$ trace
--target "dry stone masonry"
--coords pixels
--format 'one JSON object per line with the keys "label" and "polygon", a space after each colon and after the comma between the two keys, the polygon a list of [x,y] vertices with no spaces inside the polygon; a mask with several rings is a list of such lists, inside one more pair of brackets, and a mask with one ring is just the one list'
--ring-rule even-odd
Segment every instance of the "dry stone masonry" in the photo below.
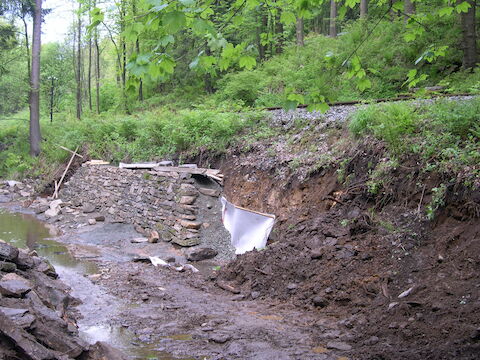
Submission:
{"label": "dry stone masonry", "polygon": [[108,166],[99,166],[83,165],[71,178],[60,192],[60,198],[68,204],[68,209],[64,208],[66,213],[92,214],[89,224],[93,224],[97,221],[124,222],[134,224],[137,230],[149,238],[150,242],[161,240],[188,247],[201,244],[201,230],[209,225],[199,221],[199,209],[197,202],[199,196],[211,197],[212,203],[218,203],[217,199],[220,194],[220,187],[211,181],[200,186],[189,173],[163,172],[124,169]]}

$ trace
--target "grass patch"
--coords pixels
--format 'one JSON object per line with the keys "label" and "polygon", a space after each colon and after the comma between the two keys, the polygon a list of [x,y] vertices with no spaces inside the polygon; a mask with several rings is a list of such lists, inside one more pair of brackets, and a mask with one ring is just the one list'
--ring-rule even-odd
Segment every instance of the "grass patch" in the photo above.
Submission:
{"label": "grass patch", "polygon": [[407,103],[385,104],[370,106],[360,110],[353,115],[349,124],[349,129],[355,137],[372,136],[385,142],[389,153],[394,157],[403,157],[415,154],[423,163],[425,172],[434,170],[446,173],[457,174],[461,173],[465,180],[480,177],[480,98],[475,98],[468,100],[442,100],[431,103]]}

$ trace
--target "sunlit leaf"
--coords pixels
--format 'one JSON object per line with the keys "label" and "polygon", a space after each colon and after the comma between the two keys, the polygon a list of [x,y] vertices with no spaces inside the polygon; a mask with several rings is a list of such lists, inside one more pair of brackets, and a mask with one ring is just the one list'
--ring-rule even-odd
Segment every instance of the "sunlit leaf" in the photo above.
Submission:
{"label": "sunlit leaf", "polygon": [[164,25],[169,32],[174,33],[178,32],[185,24],[186,22],[185,14],[183,12],[179,11],[172,11],[165,14],[162,20]]}
{"label": "sunlit leaf", "polygon": [[292,24],[296,22],[296,18],[295,14],[289,11],[285,11],[281,13],[280,20],[283,24],[287,25]]}
{"label": "sunlit leaf", "polygon": [[254,57],[250,56],[241,56],[239,60],[239,65],[241,68],[245,68],[248,70],[249,70],[253,69],[256,65],[256,61]]}

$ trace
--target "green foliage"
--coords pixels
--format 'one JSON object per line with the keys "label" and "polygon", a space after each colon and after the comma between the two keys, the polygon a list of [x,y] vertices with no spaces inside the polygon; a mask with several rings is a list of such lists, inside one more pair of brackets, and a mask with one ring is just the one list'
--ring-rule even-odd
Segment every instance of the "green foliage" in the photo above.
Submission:
{"label": "green foliage", "polygon": [[372,134],[379,139],[386,141],[395,153],[402,150],[403,140],[404,136],[412,134],[415,129],[417,115],[412,107],[407,104],[401,103],[392,103],[383,105],[371,106],[357,112],[353,117],[349,125],[350,131],[356,136],[360,136],[368,134]]}
{"label": "green foliage", "polygon": [[262,84],[262,74],[256,71],[246,71],[233,75],[227,75],[219,82],[219,86],[223,89],[218,94],[218,98],[223,101],[232,100],[232,99],[241,101],[248,106],[253,106],[259,95]]}
{"label": "green foliage", "polygon": [[373,195],[378,195],[381,191],[390,180],[390,175],[391,171],[398,167],[398,159],[392,158],[393,159],[388,159],[379,162],[375,168],[369,173],[369,179],[367,182],[368,191]]}
{"label": "green foliage", "polygon": [[[328,100],[346,101],[351,100],[391,97],[403,90],[402,86],[409,70],[414,64],[418,52],[399,35],[406,31],[402,22],[384,21],[370,38],[348,62],[344,62],[365,36],[365,25],[361,22],[346,25],[345,34],[335,39],[320,35],[315,35],[306,39],[305,47],[301,48],[295,45],[286,48],[283,54],[274,57],[259,66],[254,73],[258,80],[251,93],[258,94],[254,102],[254,106],[282,106],[287,102],[294,106],[303,101],[310,104],[324,104]],[[220,98],[232,98],[231,88],[243,88],[247,71],[230,74],[217,84]],[[248,105],[253,101],[249,96]],[[436,80],[437,76],[432,76],[432,81]],[[325,106],[321,106],[321,110],[326,110]]]}
{"label": "green foliage", "polygon": [[430,220],[433,220],[438,209],[445,205],[445,198],[447,190],[447,188],[445,184],[440,184],[440,186],[432,189],[432,197],[430,202],[427,206],[426,211],[427,218]]}
{"label": "green foliage", "polygon": [[480,176],[478,165],[480,161],[480,99],[474,98],[470,100],[451,101],[447,100],[423,103],[386,104],[370,106],[360,110],[352,116],[349,126],[351,132],[358,137],[371,135],[385,142],[390,153],[399,156],[416,155],[424,164],[425,171],[437,170],[441,172],[457,174],[461,173],[464,181]]}
{"label": "green foliage", "polygon": [[42,124],[44,139],[41,158],[31,159],[28,154],[28,121],[0,121],[0,178],[19,177],[26,175],[47,175],[55,168],[55,164],[66,161],[69,154],[59,149],[58,144],[73,149],[77,146],[85,145],[90,156],[114,162],[159,160],[180,152],[194,154],[200,150],[221,151],[241,137],[243,131],[254,128],[260,132],[268,126],[262,121],[263,115],[259,112],[234,113],[210,110],[187,110],[173,111],[165,110],[144,111],[141,117],[109,114],[87,118],[80,121],[68,117],[64,119],[61,125],[53,124],[43,119]]}

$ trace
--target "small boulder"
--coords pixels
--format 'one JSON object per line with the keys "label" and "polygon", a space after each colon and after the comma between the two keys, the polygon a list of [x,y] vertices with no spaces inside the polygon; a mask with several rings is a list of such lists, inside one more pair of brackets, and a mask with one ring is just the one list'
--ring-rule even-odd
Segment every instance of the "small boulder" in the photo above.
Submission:
{"label": "small boulder", "polygon": [[209,340],[210,341],[220,344],[223,344],[229,341],[232,337],[228,334],[221,334],[215,333],[210,335]]}
{"label": "small boulder", "polygon": [[192,261],[199,261],[213,258],[219,253],[215,250],[210,248],[196,248],[198,249],[193,249],[189,250],[186,254],[187,260]]}
{"label": "small boulder", "polygon": [[0,195],[0,203],[7,203],[12,201],[13,199],[11,195]]}
{"label": "small boulder", "polygon": [[206,188],[200,188],[199,191],[201,194],[213,197],[219,197],[220,195],[220,191],[218,190]]}
{"label": "small boulder", "polygon": [[140,238],[134,238],[129,241],[132,243],[144,243],[148,242],[148,238],[138,237]]}
{"label": "small boulder", "polygon": [[96,207],[92,204],[84,204],[82,207],[83,214],[84,213],[93,213],[96,209]]}
{"label": "small boulder", "polygon": [[34,210],[35,213],[38,214],[44,213],[49,210],[49,206],[47,205],[38,205]]}
{"label": "small boulder", "polygon": [[179,203],[183,205],[191,205],[195,202],[196,198],[195,196],[182,196],[180,199]]}
{"label": "small boulder", "polygon": [[328,305],[328,301],[324,298],[320,296],[315,296],[312,300],[314,306],[324,308],[322,307],[326,307]]}
{"label": "small boulder", "polygon": [[104,222],[105,220],[105,216],[101,215],[96,216],[94,219],[96,220],[94,221],[100,222]]}
{"label": "small boulder", "polygon": [[0,262],[0,271],[9,273],[14,272],[17,270],[17,266],[15,263],[7,262]]}
{"label": "small boulder", "polygon": [[19,253],[19,250],[5,242],[0,240],[0,259],[15,262],[18,257]]}
{"label": "small boulder", "polygon": [[88,220],[88,224],[90,225],[94,225],[98,222],[93,218],[89,219]]}
{"label": "small boulder", "polygon": [[156,230],[152,230],[149,235],[148,242],[151,243],[156,243],[158,242],[160,238],[159,234]]}
{"label": "small boulder", "polygon": [[202,242],[200,240],[198,237],[184,238],[173,237],[171,242],[183,247],[190,247],[198,245]]}
{"label": "small boulder", "polygon": [[27,251],[23,250],[20,249],[19,252],[17,260],[15,262],[18,268],[23,270],[30,269],[34,267],[35,263],[32,257]]}
{"label": "small boulder", "polygon": [[180,220],[180,222],[181,226],[188,229],[192,229],[197,230],[201,228],[202,224],[203,223],[198,221]]}
{"label": "small boulder", "polygon": [[61,208],[62,200],[58,199],[53,201],[49,204],[49,209],[45,211],[45,216],[48,218],[52,218],[60,214],[61,212]]}

